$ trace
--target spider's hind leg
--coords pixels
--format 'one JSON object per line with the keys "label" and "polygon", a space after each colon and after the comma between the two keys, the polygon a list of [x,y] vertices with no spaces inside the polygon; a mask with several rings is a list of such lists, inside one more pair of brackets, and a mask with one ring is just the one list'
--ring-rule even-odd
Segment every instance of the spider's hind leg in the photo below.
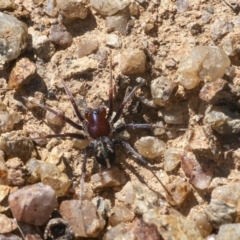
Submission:
{"label": "spider's hind leg", "polygon": [[[147,169],[151,171],[151,172],[161,185],[167,194],[170,198],[171,199],[172,199],[172,195],[156,174],[151,168],[148,164],[148,163],[136,150],[132,148],[130,144],[126,142],[123,139],[117,138],[113,139],[112,140],[115,145],[116,144],[120,144],[126,148],[130,153],[138,159],[140,163],[146,167]],[[171,205],[173,204],[168,203]]]}

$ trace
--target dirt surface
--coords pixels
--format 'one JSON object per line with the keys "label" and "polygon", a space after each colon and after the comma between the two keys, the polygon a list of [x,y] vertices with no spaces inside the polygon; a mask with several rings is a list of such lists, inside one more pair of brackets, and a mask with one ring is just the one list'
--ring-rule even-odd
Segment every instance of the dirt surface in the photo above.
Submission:
{"label": "dirt surface", "polygon": [[[61,78],[65,80],[78,104],[79,110],[84,111],[87,107],[96,108],[101,105],[108,107],[109,75],[109,60],[111,55],[113,64],[114,96],[114,111],[116,111],[124,98],[125,94],[137,85],[136,78],[140,76],[146,79],[146,84],[137,91],[132,101],[123,111],[123,118],[126,123],[155,123],[163,119],[164,107],[151,107],[141,102],[142,98],[152,101],[150,86],[152,80],[162,75],[175,82],[177,78],[177,70],[180,60],[195,46],[221,46],[225,37],[213,39],[212,34],[214,20],[221,19],[227,22],[235,22],[232,32],[237,30],[240,19],[238,13],[229,6],[227,1],[189,1],[189,7],[181,13],[177,9],[176,4],[182,1],[132,1],[138,5],[139,13],[135,16],[129,14],[128,31],[126,35],[113,31],[122,41],[122,45],[118,48],[105,46],[110,31],[106,25],[106,16],[100,14],[89,5],[89,13],[85,19],[65,20],[63,22],[67,32],[71,34],[73,39],[69,47],[65,47],[54,44],[55,52],[50,58],[44,60],[39,57],[30,45],[16,60],[10,62],[6,68],[1,71],[1,88],[6,88],[10,73],[16,62],[24,56],[36,65],[37,74],[29,83],[16,90],[0,90],[1,102],[6,105],[9,112],[13,112],[19,115],[22,119],[14,126],[13,131],[20,130],[32,138],[36,132],[42,135],[47,134],[70,132],[77,132],[74,128],[68,124],[60,126],[49,124],[45,117],[45,111],[38,107],[31,108],[30,103],[22,98],[31,98],[53,108],[61,110],[68,118],[79,123],[61,82]],[[180,86],[171,103],[182,103],[186,108],[183,124],[165,125],[171,129],[172,138],[167,134],[158,137],[170,147],[186,147],[188,134],[197,126],[201,126],[204,113],[208,104],[200,101],[198,96],[200,89],[205,83],[201,82],[199,86],[191,90],[187,90]],[[47,145],[37,146],[38,154],[37,159],[45,160],[54,146],[60,144],[67,168],[66,172],[71,178],[71,186],[69,191],[63,198],[71,199],[74,193],[74,187],[79,185],[81,173],[81,161],[84,157],[83,152],[78,149],[70,147],[69,143],[62,140],[51,139]],[[48,37],[51,25],[60,21],[60,17],[48,17],[43,10],[45,3],[28,1],[17,1],[18,8],[13,11],[3,11],[26,23],[28,27]],[[135,158],[122,146],[117,146],[116,159],[116,166],[123,172],[128,181],[145,183],[155,191],[166,195],[162,187],[149,170],[138,164]],[[221,145],[222,151],[218,160],[213,161],[214,177],[218,178],[238,175],[238,157],[226,163],[226,155],[238,148],[239,136],[235,135],[225,137],[217,133],[213,133]],[[142,50],[146,56],[146,68],[143,73],[126,75],[121,73],[120,59],[124,49],[133,49]],[[83,73],[68,71],[73,60],[79,59],[79,43],[84,39],[98,43],[98,49],[87,55],[88,59],[96,60],[97,68]],[[209,204],[212,188],[201,191],[196,191],[193,186],[193,191],[177,209],[182,215],[187,216],[193,206]],[[150,165],[166,185],[178,176],[184,181],[189,181],[180,166],[170,173],[163,170],[164,158],[161,156],[153,160],[149,160]],[[114,194],[120,190],[121,186],[94,191],[94,194],[109,200],[113,206],[119,204]],[[138,139],[143,136],[154,136],[153,131],[149,129],[130,129],[128,142],[133,146]],[[100,171],[91,153],[88,158],[86,182],[90,180],[90,175]],[[238,82],[239,72],[239,63],[238,54],[231,58],[235,73],[234,77],[225,76],[231,82]],[[96,56],[99,49],[106,49],[108,54],[106,63],[101,63]],[[144,31],[143,23],[148,18],[155,26],[149,31]],[[121,12],[129,12],[129,6]],[[193,24],[197,24],[197,30],[194,29]]]}

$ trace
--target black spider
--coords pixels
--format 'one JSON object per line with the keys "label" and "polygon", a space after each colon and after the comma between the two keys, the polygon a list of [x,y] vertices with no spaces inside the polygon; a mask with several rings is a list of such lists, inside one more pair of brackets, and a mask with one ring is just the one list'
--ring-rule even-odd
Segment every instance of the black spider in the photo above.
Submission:
{"label": "black spider", "polygon": [[[147,166],[147,161],[131,147],[129,143],[120,138],[109,138],[110,135],[113,135],[121,132],[128,128],[149,128],[151,129],[157,127],[153,124],[139,124],[135,123],[125,124],[115,128],[114,125],[119,119],[126,104],[130,101],[137,89],[139,89],[145,82],[144,78],[139,78],[140,83],[132,89],[132,90],[125,98],[120,105],[114,117],[113,116],[113,92],[112,69],[112,64],[110,59],[110,77],[109,100],[109,108],[107,113],[105,106],[100,106],[96,109],[87,108],[84,117],[79,110],[72,94],[63,79],[62,83],[74,110],[76,116],[81,121],[81,125],[73,121],[62,113],[42,104],[37,103],[37,105],[44,109],[53,113],[78,130],[83,130],[84,134],[73,133],[51,134],[44,136],[44,138],[50,138],[59,137],[64,138],[69,137],[79,139],[89,139],[91,140],[89,144],[85,149],[82,167],[80,198],[80,202],[82,201],[83,185],[86,172],[86,166],[88,151],[92,149],[95,158],[100,165],[106,168],[111,168],[114,163],[116,155],[115,144],[121,144],[140,161],[143,165]],[[149,169],[157,179],[170,196],[169,192],[155,173],[150,169]],[[35,140],[40,138],[34,138]]]}

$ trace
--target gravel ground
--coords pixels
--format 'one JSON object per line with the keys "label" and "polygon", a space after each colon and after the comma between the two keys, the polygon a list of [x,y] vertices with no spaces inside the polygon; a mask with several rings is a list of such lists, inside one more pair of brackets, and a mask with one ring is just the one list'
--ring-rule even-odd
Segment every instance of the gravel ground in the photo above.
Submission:
{"label": "gravel ground", "polygon": [[[238,1],[171,0],[129,0],[117,1],[71,0],[66,3],[60,0],[0,0],[0,117],[0,227],[0,239],[106,239],[240,239],[239,222],[240,189],[239,184],[240,151],[239,147],[240,112],[239,50],[240,22]],[[108,109],[109,95],[109,74],[113,74],[113,111],[117,111],[124,98],[135,86],[139,86],[132,99],[126,106],[120,119],[113,127],[126,123],[153,124],[158,128],[130,129],[110,138],[121,137],[149,162],[145,167],[122,145],[117,143],[115,167],[109,170],[100,169],[91,151],[89,152],[81,208],[79,199],[84,151],[90,140],[83,139],[41,138],[50,134],[73,133],[83,134],[82,130],[78,129],[47,109],[43,109],[43,105],[59,111],[73,121],[79,123],[64,88],[63,79],[76,101],[77,108],[83,113],[89,107],[95,109],[102,105]],[[25,138],[35,138],[34,144],[30,141]],[[146,80],[139,87],[141,78]]]}

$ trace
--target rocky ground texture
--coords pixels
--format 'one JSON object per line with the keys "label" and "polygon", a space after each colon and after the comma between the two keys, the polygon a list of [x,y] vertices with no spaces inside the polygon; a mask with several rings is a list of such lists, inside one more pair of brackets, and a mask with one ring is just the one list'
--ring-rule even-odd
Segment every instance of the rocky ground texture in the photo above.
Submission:
{"label": "rocky ground texture", "polygon": [[[240,173],[240,134],[240,6],[238,1],[232,0],[174,0],[68,0],[0,0],[0,215],[0,239],[83,239],[164,239],[214,239],[219,240],[240,239]],[[122,116],[115,126],[126,123],[151,123],[159,127],[152,129],[129,129],[118,135],[136,149],[138,153],[148,161],[148,166],[143,166],[122,146],[117,146],[115,167],[108,169],[100,169],[93,156],[89,152],[82,201],[80,205],[80,182],[85,148],[90,140],[56,138],[48,139],[43,137],[48,134],[82,133],[51,112],[41,108],[42,103],[62,113],[75,122],[79,122],[76,116],[62,84],[63,79],[76,100],[77,107],[83,114],[87,107],[96,108],[102,104],[108,109],[109,91],[110,58],[112,61],[112,72],[114,83],[114,112],[125,97],[138,83],[139,76],[147,81],[136,91],[132,100],[124,109]],[[34,142],[28,138],[35,138]]]}

